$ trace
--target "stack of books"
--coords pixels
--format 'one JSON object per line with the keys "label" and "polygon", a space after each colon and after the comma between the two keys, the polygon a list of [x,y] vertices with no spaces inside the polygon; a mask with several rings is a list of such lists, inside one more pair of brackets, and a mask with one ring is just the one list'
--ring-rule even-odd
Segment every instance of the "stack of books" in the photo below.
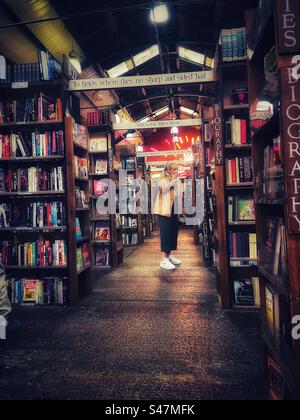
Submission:
{"label": "stack of books", "polygon": [[226,171],[227,181],[228,185],[235,184],[245,183],[249,183],[253,182],[253,165],[251,157],[239,157],[232,159],[226,159]]}
{"label": "stack of books", "polygon": [[225,141],[227,145],[242,145],[251,144],[251,138],[249,130],[249,123],[247,119],[238,119],[233,115],[226,123]]}

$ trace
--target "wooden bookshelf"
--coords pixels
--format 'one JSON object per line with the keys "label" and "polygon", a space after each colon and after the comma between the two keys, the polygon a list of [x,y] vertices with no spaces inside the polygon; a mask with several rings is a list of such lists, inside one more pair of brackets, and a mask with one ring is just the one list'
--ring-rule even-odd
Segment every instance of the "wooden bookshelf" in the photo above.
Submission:
{"label": "wooden bookshelf", "polygon": [[[80,176],[76,176],[76,171],[75,166],[78,159],[86,163],[86,173],[88,173],[88,146],[87,142],[79,147],[77,138],[78,132],[76,122],[72,117],[66,117],[65,126],[66,124],[66,165],[68,169],[67,187],[68,189],[68,218],[69,224],[68,229],[69,251],[69,263],[72,281],[72,286],[70,289],[70,299],[71,303],[75,303],[80,295],[92,293],[91,270],[91,254],[90,231],[90,214],[82,208],[77,212],[78,205],[76,197],[77,197],[76,191],[81,191],[88,203],[89,199],[89,185],[86,179],[82,179]],[[81,126],[81,132],[87,131],[84,126]],[[80,239],[77,234],[77,229],[80,229]],[[82,264],[78,263],[82,260]]]}
{"label": "wooden bookshelf", "polygon": [[[223,309],[249,310],[258,306],[255,302],[259,302],[257,289],[258,281],[258,274],[257,259],[250,256],[250,237],[256,234],[256,224],[254,220],[244,221],[240,214],[240,203],[248,201],[249,218],[253,218],[254,208],[250,209],[253,198],[254,187],[252,173],[252,149],[249,122],[250,113],[248,97],[244,93],[244,98],[237,103],[237,95],[233,93],[241,89],[248,90],[248,61],[233,61],[228,63],[222,61],[224,50],[222,46],[217,50],[217,56],[219,79],[219,101],[215,104],[214,113],[212,120],[215,163],[214,176],[215,180],[213,188],[216,199],[216,205],[214,206],[216,255],[217,273],[219,299]],[[233,206],[233,211],[237,213],[232,222],[229,217],[230,212],[229,205],[229,199],[237,201],[237,207]],[[219,120],[223,121],[220,129]]]}
{"label": "wooden bookshelf", "polygon": [[[282,26],[281,10],[284,2],[278,0],[272,9],[266,10],[260,9],[247,11],[246,17],[249,45],[252,55],[249,65],[249,102],[253,111],[258,100],[267,100],[274,105],[273,115],[260,127],[252,120],[253,129],[252,134],[258,245],[259,251],[259,273],[262,307],[263,338],[265,345],[267,378],[271,376],[270,357],[276,368],[276,374],[282,383],[283,392],[279,395],[272,386],[272,381],[267,381],[271,399],[300,399],[300,342],[292,340],[292,317],[300,314],[300,267],[299,263],[300,247],[300,232],[294,222],[293,215],[299,216],[298,209],[294,214],[291,205],[293,198],[298,202],[300,197],[293,194],[294,181],[291,169],[296,160],[290,153],[290,142],[299,143],[298,139],[290,137],[289,127],[292,123],[286,112],[290,105],[300,102],[299,84],[289,79],[289,69],[293,67],[292,57],[300,52],[299,42],[295,43],[295,48],[288,48],[282,40],[285,30]],[[300,23],[299,7],[293,10],[297,2],[293,2],[290,12],[295,18],[295,32],[299,33]],[[268,94],[268,80],[278,81],[278,89]],[[274,252],[274,248],[269,240],[271,234],[274,234],[279,252]],[[266,57],[274,46],[277,46],[272,61]],[[265,73],[265,62],[272,62],[272,71]],[[255,33],[255,23],[260,18],[260,34]],[[280,263],[278,269],[276,262],[279,258]],[[271,322],[274,329],[268,328]]]}
{"label": "wooden bookshelf", "polygon": [[[116,169],[117,160],[115,150],[114,133],[111,121],[112,115],[110,111],[106,110],[102,112],[102,118],[106,119],[108,124],[88,125],[89,137],[89,176],[90,190],[91,226],[93,261],[92,265],[94,270],[104,270],[117,267],[123,263],[123,247],[118,246],[122,238],[120,230],[118,227],[118,216],[114,214],[109,215],[97,213],[97,201],[101,195],[96,195],[95,184],[104,185],[106,178],[115,184],[116,192],[118,191],[118,172]],[[104,231],[106,227],[109,231],[109,239],[105,240],[98,240],[96,236],[96,232],[100,232],[100,228]],[[106,170],[97,174],[97,163],[102,162],[102,165],[106,165]],[[98,266],[97,260],[102,260],[106,260],[104,266]],[[86,113],[85,118],[88,118]],[[100,148],[96,145],[99,144]]]}
{"label": "wooden bookshelf", "polygon": [[[121,214],[121,218],[122,234],[124,247],[135,247],[141,244],[144,240],[143,233],[143,229],[142,216],[140,212],[134,214],[129,207],[129,195],[127,198],[128,207],[127,205],[127,214]],[[122,170],[127,172],[127,176],[132,178],[134,180],[139,180],[138,162],[136,153],[135,146],[122,146],[118,145],[117,148],[117,154],[120,160],[122,166]],[[134,189],[135,195],[140,187],[130,187],[130,182],[127,180],[128,193]],[[129,226],[132,222],[136,224],[133,226]],[[129,227],[132,227],[129,232],[127,229]],[[131,166],[127,165],[130,160]],[[137,207],[139,204],[137,202]]]}
{"label": "wooden bookshelf", "polygon": [[[69,224],[67,203],[69,192],[67,188],[68,169],[65,163],[66,135],[64,119],[26,122],[14,122],[0,124],[0,135],[7,136],[12,143],[11,135],[23,135],[22,144],[27,146],[26,155],[24,157],[18,144],[16,150],[17,154],[11,149],[11,157],[4,157],[0,159],[0,165],[5,174],[9,171],[26,170],[32,166],[46,170],[61,167],[63,179],[60,180],[64,187],[56,190],[28,192],[20,189],[16,192],[0,191],[0,205],[5,205],[8,212],[7,225],[0,228],[0,243],[7,241],[13,246],[23,245],[28,247],[28,254],[25,258],[29,259],[36,243],[44,243],[46,253],[46,243],[48,242],[52,247],[55,241],[63,241],[66,245],[65,250],[69,259],[70,251],[68,245],[69,230],[67,224]],[[70,274],[70,265],[62,263],[57,265],[50,262],[50,252],[48,248],[46,258],[49,258],[49,264],[36,261],[36,265],[30,264],[23,264],[25,257],[21,264],[15,264],[19,261],[8,261],[5,265],[6,273],[11,288],[22,280],[39,280],[43,288],[43,292],[48,297],[43,304],[56,304],[46,289],[46,283],[51,289],[51,294],[55,293],[57,299],[58,293],[55,284],[60,281],[61,303],[73,303],[69,295],[73,280]],[[65,74],[59,80],[36,83],[29,83],[27,87],[22,89],[14,89],[12,84],[0,85],[2,102],[11,97],[18,102],[29,96],[38,95],[42,92],[55,100],[60,98],[64,110],[66,101],[66,94],[63,87],[64,86]],[[28,143],[28,136],[32,132],[41,133],[59,131],[63,133],[63,144],[59,145],[64,148],[61,152],[53,155],[41,151],[42,156],[32,156],[32,143]],[[63,206],[64,212],[64,223],[56,226],[58,222],[58,216],[51,215],[51,223],[46,221],[45,216],[43,221],[34,220],[33,207],[42,205],[47,206],[47,211],[52,210],[51,205]],[[18,304],[23,301],[24,296],[20,294],[18,298]],[[34,226],[35,222],[39,227],[28,227],[29,222]]]}

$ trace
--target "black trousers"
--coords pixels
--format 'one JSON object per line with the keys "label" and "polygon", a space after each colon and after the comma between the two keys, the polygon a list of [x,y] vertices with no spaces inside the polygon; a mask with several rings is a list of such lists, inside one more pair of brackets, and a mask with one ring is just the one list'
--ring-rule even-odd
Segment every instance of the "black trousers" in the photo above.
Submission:
{"label": "black trousers", "polygon": [[161,251],[167,253],[177,250],[177,246],[179,229],[179,224],[178,215],[172,214],[172,217],[159,216],[160,233],[161,241]]}

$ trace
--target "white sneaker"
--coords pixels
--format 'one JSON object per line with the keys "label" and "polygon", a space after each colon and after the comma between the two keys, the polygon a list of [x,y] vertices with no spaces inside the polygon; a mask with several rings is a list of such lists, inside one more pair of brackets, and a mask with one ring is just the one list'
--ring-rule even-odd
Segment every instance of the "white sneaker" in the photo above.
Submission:
{"label": "white sneaker", "polygon": [[172,264],[169,259],[166,258],[161,261],[160,268],[168,270],[174,270],[176,269],[175,265]]}
{"label": "white sneaker", "polygon": [[172,264],[176,266],[178,266],[182,264],[182,261],[171,256],[170,255],[169,260],[171,263]]}

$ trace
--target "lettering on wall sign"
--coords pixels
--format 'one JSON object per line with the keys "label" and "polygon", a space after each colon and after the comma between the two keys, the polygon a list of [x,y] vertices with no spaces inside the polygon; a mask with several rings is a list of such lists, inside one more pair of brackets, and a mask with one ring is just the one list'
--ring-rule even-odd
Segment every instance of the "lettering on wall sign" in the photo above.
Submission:
{"label": "lettering on wall sign", "polygon": [[223,145],[222,126],[221,105],[219,104],[215,104],[214,109],[214,113],[213,126],[214,130],[215,146],[215,161],[216,166],[222,166],[223,164],[224,157],[223,156]]}
{"label": "lettering on wall sign", "polygon": [[281,69],[281,82],[282,108],[283,140],[285,157],[286,185],[288,220],[288,229],[290,234],[300,234],[300,79],[295,79],[293,70],[294,66],[291,59],[291,67]]}
{"label": "lettering on wall sign", "polygon": [[279,54],[287,54],[296,53],[300,51],[300,0],[276,0],[277,12],[277,19],[278,41],[278,50]]}

